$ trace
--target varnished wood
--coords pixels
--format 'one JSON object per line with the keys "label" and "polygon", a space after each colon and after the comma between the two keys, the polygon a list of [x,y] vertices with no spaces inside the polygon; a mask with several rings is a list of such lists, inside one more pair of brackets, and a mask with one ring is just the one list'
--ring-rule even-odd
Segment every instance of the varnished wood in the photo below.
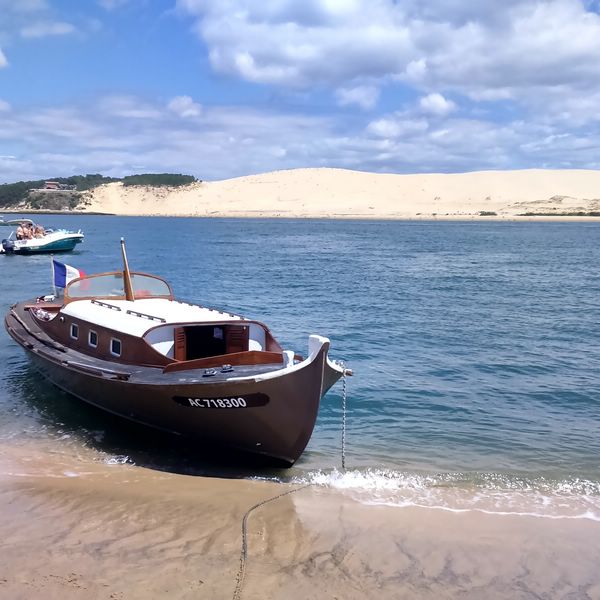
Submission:
{"label": "varnished wood", "polygon": [[250,351],[236,353],[204,358],[172,363],[164,367],[163,372],[165,373],[196,369],[220,367],[226,364],[234,366],[239,365],[283,364],[283,354],[274,352]]}
{"label": "varnished wood", "polygon": [[239,353],[248,351],[249,343],[249,327],[246,325],[228,325],[223,329],[225,330],[226,350],[228,354]]}
{"label": "varnished wood", "polygon": [[121,249],[124,269],[123,270],[124,288],[126,300],[131,301],[135,300],[131,278],[125,247],[125,243],[124,238],[121,238]]}
{"label": "varnished wood", "polygon": [[175,327],[174,330],[174,356],[175,360],[180,361],[185,361],[187,356],[186,336],[184,327]]}
{"label": "varnished wood", "polygon": [[[67,316],[62,321],[58,316],[49,321],[39,320],[33,311],[29,310],[29,312],[40,329],[53,339],[88,356],[123,364],[138,364],[162,366],[173,360],[158,352],[142,338],[113,330],[81,319],[77,319]],[[110,351],[111,338],[119,339],[121,343],[121,356],[112,355]],[[90,330],[97,333],[97,347],[89,346],[88,337]],[[79,329],[79,335],[77,339],[71,338],[70,333],[71,324],[76,324]]]}

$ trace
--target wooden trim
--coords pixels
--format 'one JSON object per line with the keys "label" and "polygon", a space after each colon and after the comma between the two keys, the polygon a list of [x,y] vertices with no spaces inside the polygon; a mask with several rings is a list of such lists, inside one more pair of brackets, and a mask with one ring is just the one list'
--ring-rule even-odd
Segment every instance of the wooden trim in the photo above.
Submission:
{"label": "wooden trim", "polygon": [[186,370],[219,367],[226,364],[234,366],[247,365],[274,364],[283,364],[283,354],[275,352],[253,351],[248,351],[217,356],[172,363],[164,367],[163,373],[175,372]]}
{"label": "wooden trim", "polygon": [[125,242],[124,238],[121,238],[121,249],[124,268],[123,269],[124,290],[125,292],[126,300],[130,301],[134,301],[134,295],[132,282],[126,252],[125,246]]}
{"label": "wooden trim", "polygon": [[227,354],[235,354],[245,352],[249,350],[249,326],[244,324],[231,324],[224,327],[225,334],[226,350]]}
{"label": "wooden trim", "polygon": [[58,312],[63,306],[63,304],[53,303],[40,302],[36,303],[26,304],[23,306],[23,310],[29,310],[33,308],[42,308],[48,312],[52,313],[53,312]]}
{"label": "wooden trim", "polygon": [[174,330],[174,347],[173,358],[178,361],[185,361],[187,355],[186,336],[184,327],[175,327]]}

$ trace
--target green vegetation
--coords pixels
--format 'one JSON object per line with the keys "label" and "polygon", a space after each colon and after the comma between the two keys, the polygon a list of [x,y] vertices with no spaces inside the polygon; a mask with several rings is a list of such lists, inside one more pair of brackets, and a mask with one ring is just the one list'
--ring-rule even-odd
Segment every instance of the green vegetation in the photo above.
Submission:
{"label": "green vegetation", "polygon": [[492,211],[479,211],[479,216],[497,216],[497,213]]}
{"label": "green vegetation", "polygon": [[38,180],[22,181],[6,184],[0,184],[0,209],[6,209],[15,208],[19,205],[25,203],[26,207],[39,210],[47,209],[58,210],[71,210],[76,208],[84,202],[83,192],[90,190],[103,184],[122,181],[123,185],[130,186],[140,185],[156,187],[163,186],[181,186],[190,184],[198,181],[194,176],[178,174],[163,174],[147,174],[128,176],[121,178],[106,177],[99,174],[76,175],[69,177],[58,177],[50,180],[58,184],[59,189],[45,190],[47,180]]}
{"label": "green vegetation", "polygon": [[57,191],[49,194],[39,191],[30,191],[27,199],[28,205],[30,209],[39,210],[47,210],[56,211],[73,210],[77,208],[82,201],[82,197],[80,193],[76,191]]}
{"label": "green vegetation", "polygon": [[75,190],[80,192],[95,188],[96,187],[103,184],[119,181],[119,178],[107,177],[97,174],[86,174],[85,176],[79,175],[66,178],[57,178],[52,180],[59,183],[71,186],[75,186]]}
{"label": "green vegetation", "polygon": [[44,184],[44,181],[21,181],[16,183],[0,185],[0,206],[4,207],[8,207],[16,205],[21,202],[27,197],[29,189],[34,189],[43,188]]}
{"label": "green vegetation", "polygon": [[188,185],[197,181],[197,179],[193,176],[178,174],[168,174],[144,174],[128,176],[124,177],[122,180],[124,186],[133,186],[137,185],[142,186],[160,187],[165,186],[181,186]]}

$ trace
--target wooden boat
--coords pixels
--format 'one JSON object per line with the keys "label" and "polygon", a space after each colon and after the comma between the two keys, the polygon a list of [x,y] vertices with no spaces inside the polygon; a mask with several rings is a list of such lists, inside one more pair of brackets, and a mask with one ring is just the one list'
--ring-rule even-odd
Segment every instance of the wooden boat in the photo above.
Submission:
{"label": "wooden boat", "polygon": [[97,274],[75,279],[68,283],[62,297],[46,296],[14,304],[4,318],[7,331],[26,351],[35,368],[58,387],[91,404],[131,420],[195,440],[210,448],[227,447],[262,456],[287,466],[293,464],[305,449],[314,428],[321,398],[339,378],[352,372],[328,358],[329,339],[316,335],[309,336],[308,356],[304,358],[282,348],[263,322],[176,300],[168,283],[157,276],[129,271],[124,244],[122,240],[123,271]]}
{"label": "wooden boat", "polygon": [[[77,244],[82,243],[84,239],[84,234],[80,231],[71,231],[64,229],[51,229],[39,228],[40,232],[39,236],[19,239],[16,237],[15,232],[11,232],[8,238],[2,240],[0,247],[0,251],[9,254],[30,254],[51,253],[68,252],[73,250]],[[5,225],[18,227],[23,226],[34,228],[38,227],[29,219],[18,219],[8,221],[0,220],[0,225]]]}

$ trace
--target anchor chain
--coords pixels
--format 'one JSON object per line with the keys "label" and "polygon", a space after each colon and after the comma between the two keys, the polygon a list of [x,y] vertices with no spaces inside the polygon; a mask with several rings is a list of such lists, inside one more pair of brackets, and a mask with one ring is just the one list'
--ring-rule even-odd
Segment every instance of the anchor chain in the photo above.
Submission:
{"label": "anchor chain", "polygon": [[340,361],[339,363],[342,369],[342,427],[341,458],[342,470],[345,471],[346,469],[345,461],[346,449],[346,420],[347,388],[347,375],[344,361]]}

